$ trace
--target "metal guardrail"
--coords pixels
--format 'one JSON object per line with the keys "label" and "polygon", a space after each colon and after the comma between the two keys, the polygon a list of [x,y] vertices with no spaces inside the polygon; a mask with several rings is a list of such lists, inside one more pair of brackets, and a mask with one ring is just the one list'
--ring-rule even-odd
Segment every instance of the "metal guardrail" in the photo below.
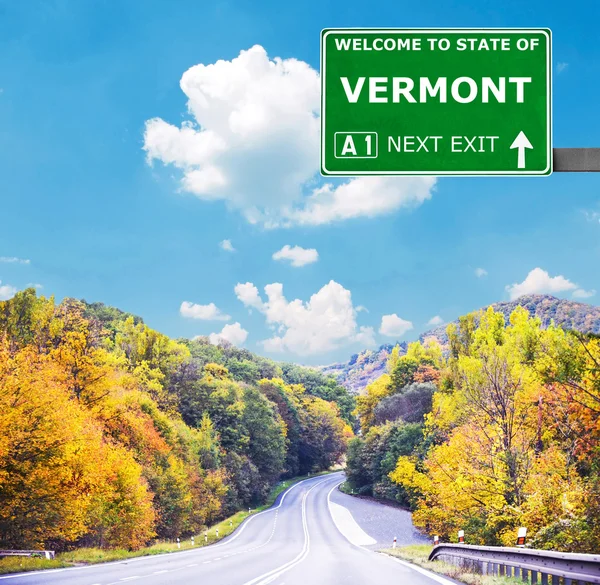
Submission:
{"label": "metal guardrail", "polygon": [[525,582],[544,585],[572,585],[575,581],[580,585],[587,584],[600,584],[600,555],[556,552],[544,550],[519,548],[479,546],[460,544],[438,544],[431,553],[428,560],[439,560],[463,566],[484,574],[497,575],[520,578]]}
{"label": "metal guardrail", "polygon": [[35,550],[0,550],[0,557],[9,556],[38,556],[43,557],[47,559],[55,559],[55,551]]}

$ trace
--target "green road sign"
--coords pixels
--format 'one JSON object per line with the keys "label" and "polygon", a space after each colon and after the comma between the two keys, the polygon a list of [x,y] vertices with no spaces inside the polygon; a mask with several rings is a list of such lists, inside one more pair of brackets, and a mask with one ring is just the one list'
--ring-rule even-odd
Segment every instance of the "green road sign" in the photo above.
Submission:
{"label": "green road sign", "polygon": [[552,170],[551,97],[551,32],[547,29],[325,29],[321,36],[322,125],[321,170],[323,175],[550,175]]}

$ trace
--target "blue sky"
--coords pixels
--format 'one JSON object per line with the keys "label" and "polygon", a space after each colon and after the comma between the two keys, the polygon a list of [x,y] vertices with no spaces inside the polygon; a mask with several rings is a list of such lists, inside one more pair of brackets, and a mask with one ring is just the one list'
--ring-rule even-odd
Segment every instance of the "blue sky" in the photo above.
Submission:
{"label": "blue sky", "polygon": [[[556,173],[548,178],[441,178],[435,183],[368,183],[351,209],[345,203],[353,198],[336,180],[328,193],[318,172],[318,153],[313,157],[310,115],[319,63],[319,32],[324,27],[373,26],[550,27],[553,32],[554,72],[554,146],[600,146],[598,95],[600,91],[599,4],[589,0],[568,11],[563,2],[422,1],[418,3],[306,2],[128,2],[59,1],[0,3],[0,297],[33,283],[42,285],[41,294],[100,301],[140,315],[151,326],[174,337],[221,333],[250,349],[275,358],[317,364],[343,359],[368,345],[416,338],[434,315],[446,321],[487,304],[525,292],[552,291],[559,296],[595,303],[600,289],[600,175]],[[232,60],[255,45],[261,46],[232,68],[194,69],[188,76],[192,102],[215,131],[215,140],[204,140],[179,81],[193,66]],[[276,71],[269,78],[290,100],[277,102],[264,80],[243,77],[249,67],[261,68],[276,57],[298,60],[278,65],[293,72],[284,82]],[[233,78],[243,100],[203,110],[194,89],[199,83],[213,91],[226,91]],[[317,251],[318,260],[301,266],[271,256],[286,245]],[[237,134],[245,143],[219,144],[219,124],[236,109]],[[295,185],[281,169],[287,165],[302,178]],[[212,160],[225,149],[224,166],[212,168]],[[182,301],[200,306],[182,312]],[[314,261],[314,252],[304,252],[302,258]],[[235,251],[219,246],[228,239]]]}

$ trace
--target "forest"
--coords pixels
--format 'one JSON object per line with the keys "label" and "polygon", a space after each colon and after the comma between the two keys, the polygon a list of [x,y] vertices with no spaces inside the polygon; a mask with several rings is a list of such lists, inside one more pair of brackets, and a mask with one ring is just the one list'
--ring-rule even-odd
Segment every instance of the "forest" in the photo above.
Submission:
{"label": "forest", "polygon": [[354,398],[331,378],[316,371],[291,364],[280,364],[229,345],[211,345],[206,338],[174,340],[150,328],[139,318],[102,304],[68,299],[58,303],[29,289],[0,304],[0,548],[69,550],[79,546],[137,549],[157,540],[197,535],[204,527],[244,508],[261,504],[279,479],[324,470],[341,460],[353,431]]}
{"label": "forest", "polygon": [[388,359],[388,371],[371,383],[356,404],[362,434],[349,442],[347,467],[348,487],[356,493],[393,501],[412,510],[414,523],[430,535],[437,534],[444,542],[457,542],[457,530],[464,530],[467,544],[514,546],[518,527],[526,527],[531,547],[576,552],[598,552],[600,548],[600,338],[592,333],[585,334],[553,325],[546,326],[519,306],[507,318],[492,308],[465,316],[447,327],[448,348],[443,350],[435,339],[410,344],[404,356],[395,347]]}

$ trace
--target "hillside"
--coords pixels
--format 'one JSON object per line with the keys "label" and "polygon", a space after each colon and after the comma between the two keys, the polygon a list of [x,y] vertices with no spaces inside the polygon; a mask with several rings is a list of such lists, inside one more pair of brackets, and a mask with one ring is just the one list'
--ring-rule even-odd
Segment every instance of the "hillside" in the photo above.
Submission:
{"label": "hillside", "polygon": [[290,477],[326,469],[342,459],[351,430],[353,399],[343,387],[319,372],[290,364],[279,364],[230,345],[212,345],[204,338],[174,340],[148,327],[142,319],[100,303],[91,304],[68,298],[58,304],[29,288],[0,303],[0,548],[69,550],[80,546],[89,547],[139,549],[158,539],[185,538],[239,510],[262,505],[280,477]]}
{"label": "hillside", "polygon": [[[552,322],[566,329],[572,329],[586,333],[590,332],[600,334],[600,307],[558,298],[548,295],[525,295],[513,301],[496,303],[492,305],[495,311],[502,312],[506,319],[518,305],[527,309],[531,316],[539,317],[545,329]],[[320,370],[325,374],[333,375],[337,381],[353,393],[359,393],[372,381],[378,378],[386,369],[386,361],[394,345],[390,344],[384,344],[377,350],[365,350],[352,356],[348,362],[338,363],[321,367]],[[419,338],[421,342],[429,338],[435,338],[443,347],[447,346],[448,341],[446,324],[423,333]],[[406,352],[407,342],[400,342],[401,353]]]}

